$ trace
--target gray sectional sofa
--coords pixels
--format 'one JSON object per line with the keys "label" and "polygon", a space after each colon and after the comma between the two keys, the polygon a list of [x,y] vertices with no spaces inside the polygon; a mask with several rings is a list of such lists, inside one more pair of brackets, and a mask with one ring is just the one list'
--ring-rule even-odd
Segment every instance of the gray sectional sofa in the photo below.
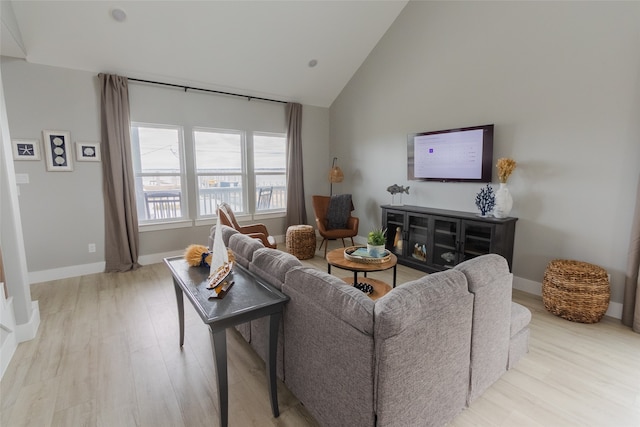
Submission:
{"label": "gray sectional sofa", "polygon": [[[285,252],[263,247],[261,243],[226,227],[222,227],[223,241],[234,252],[237,262],[289,296],[279,331],[277,374],[322,426],[440,426],[448,422],[480,395],[528,351],[530,313],[528,309],[511,301],[512,277],[505,259],[495,254],[484,255],[462,263],[450,270],[425,276],[398,286],[382,298],[373,301],[363,293],[324,271],[303,266],[296,258]],[[239,331],[261,358],[265,360],[267,319],[260,319],[238,327]]]}

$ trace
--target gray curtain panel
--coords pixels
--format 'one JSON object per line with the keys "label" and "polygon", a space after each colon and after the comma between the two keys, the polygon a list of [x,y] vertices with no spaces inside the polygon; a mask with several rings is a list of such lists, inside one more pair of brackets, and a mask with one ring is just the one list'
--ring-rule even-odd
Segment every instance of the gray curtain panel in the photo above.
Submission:
{"label": "gray curtain panel", "polygon": [[637,189],[635,210],[631,230],[627,269],[625,283],[625,291],[624,296],[622,322],[624,325],[632,327],[635,332],[640,333],[640,284],[639,280],[640,260],[640,178]]}
{"label": "gray curtain panel", "polygon": [[287,103],[286,110],[288,157],[287,192],[287,212],[286,221],[288,226],[292,225],[307,224],[307,217],[306,213],[303,174],[303,163],[301,133],[302,121],[302,105],[297,103]]}
{"label": "gray curtain panel", "polygon": [[103,192],[105,212],[105,272],[119,272],[128,271],[139,267],[138,261],[139,241],[134,179],[131,154],[129,97],[127,77],[99,73],[101,92],[101,107]]}

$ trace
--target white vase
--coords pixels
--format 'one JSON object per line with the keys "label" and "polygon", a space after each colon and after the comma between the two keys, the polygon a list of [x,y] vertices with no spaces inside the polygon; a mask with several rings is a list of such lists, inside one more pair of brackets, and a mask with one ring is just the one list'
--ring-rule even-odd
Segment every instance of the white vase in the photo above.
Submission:
{"label": "white vase", "polygon": [[506,218],[509,214],[512,209],[513,205],[513,200],[506,183],[500,183],[499,189],[495,192],[495,204],[493,212],[494,217],[499,218]]}

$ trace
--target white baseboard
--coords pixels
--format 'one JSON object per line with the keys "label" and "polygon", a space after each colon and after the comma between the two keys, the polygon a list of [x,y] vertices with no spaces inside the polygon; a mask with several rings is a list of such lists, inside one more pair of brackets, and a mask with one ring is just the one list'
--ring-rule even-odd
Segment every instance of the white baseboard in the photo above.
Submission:
{"label": "white baseboard", "polygon": [[513,288],[521,291],[540,296],[542,295],[541,290],[542,286],[540,282],[538,282],[514,276],[513,279]]}
{"label": "white baseboard", "polygon": [[[102,273],[105,269],[105,262],[96,262],[98,263],[85,264],[45,270],[30,272],[28,274],[30,284],[81,276],[91,274]],[[163,253],[140,256],[138,262],[142,265],[147,265],[162,262],[165,257],[181,255],[184,251],[172,251]]]}
{"label": "white baseboard", "polygon": [[13,305],[13,296],[5,300],[4,291],[0,288],[0,304],[1,320],[0,325],[2,337],[2,341],[0,344],[0,379],[2,378],[17,348],[18,344],[35,338],[40,322],[39,306],[37,301],[32,301],[32,309],[29,321],[24,324],[15,324],[15,315]]}
{"label": "white baseboard", "polygon": [[64,267],[46,270],[31,272],[28,273],[29,282],[30,284],[62,279],[103,272],[105,268],[105,262],[98,262],[96,263],[86,264]]}
{"label": "white baseboard", "polygon": [[32,306],[31,315],[29,321],[25,323],[16,325],[16,339],[18,343],[28,341],[32,339],[36,336],[40,323],[40,318],[39,305],[38,301],[31,301]]}
{"label": "white baseboard", "polygon": [[[513,283],[513,288],[521,291],[540,296],[542,295],[542,283],[514,276]],[[622,312],[623,304],[621,303],[610,301],[607,312],[605,314],[606,316],[618,319],[622,319]]]}
{"label": "white baseboard", "polygon": [[13,308],[13,297],[5,298],[3,287],[0,285],[0,379],[2,378],[14,354],[18,344],[16,337],[15,326],[15,316]]}
{"label": "white baseboard", "polygon": [[161,253],[146,255],[139,257],[138,262],[142,265],[148,265],[162,262],[164,258],[169,257],[182,255],[184,252],[184,250],[180,250],[176,251],[173,251]]}

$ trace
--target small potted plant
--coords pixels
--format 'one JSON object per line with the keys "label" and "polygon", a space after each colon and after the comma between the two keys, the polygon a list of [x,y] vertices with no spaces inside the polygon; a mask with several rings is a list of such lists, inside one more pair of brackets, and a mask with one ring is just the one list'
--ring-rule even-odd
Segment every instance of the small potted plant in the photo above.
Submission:
{"label": "small potted plant", "polygon": [[375,257],[383,257],[385,252],[386,236],[387,229],[376,229],[369,232],[368,235],[367,246],[367,250],[370,256]]}

